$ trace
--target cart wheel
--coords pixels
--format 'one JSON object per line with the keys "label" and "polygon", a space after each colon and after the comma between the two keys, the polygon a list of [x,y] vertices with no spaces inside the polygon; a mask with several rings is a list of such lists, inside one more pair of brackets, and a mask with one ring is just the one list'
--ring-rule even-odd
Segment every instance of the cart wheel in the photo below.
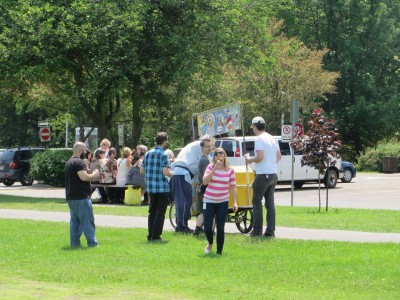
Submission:
{"label": "cart wheel", "polygon": [[173,228],[175,229],[176,227],[176,222],[177,224],[176,217],[176,207],[174,201],[173,201],[170,206],[169,211],[169,216],[170,222]]}
{"label": "cart wheel", "polygon": [[246,210],[237,211],[235,214],[235,222],[238,229],[241,233],[248,233],[252,230],[254,222],[253,217],[253,213],[251,209],[244,209]]}

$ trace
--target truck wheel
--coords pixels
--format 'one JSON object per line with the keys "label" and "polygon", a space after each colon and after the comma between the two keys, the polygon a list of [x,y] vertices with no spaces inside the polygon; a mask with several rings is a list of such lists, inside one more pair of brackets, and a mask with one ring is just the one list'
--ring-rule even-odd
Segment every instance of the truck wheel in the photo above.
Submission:
{"label": "truck wheel", "polygon": [[20,178],[20,181],[23,186],[28,186],[32,185],[34,180],[31,174],[27,171],[23,171]]}
{"label": "truck wheel", "polygon": [[304,182],[300,181],[294,181],[294,188],[298,189],[302,188],[302,187],[304,184]]}
{"label": "truck wheel", "polygon": [[351,182],[352,178],[353,178],[353,174],[350,168],[345,168],[344,171],[343,178],[340,180],[344,183],[348,183]]}
{"label": "truck wheel", "polygon": [[4,185],[8,186],[12,186],[15,182],[14,180],[6,179],[4,179],[3,182]]}
{"label": "truck wheel", "polygon": [[337,183],[338,177],[336,171],[331,169],[331,171],[330,169],[326,175],[325,174],[324,181],[324,186],[326,187],[328,186],[330,188],[335,188]]}

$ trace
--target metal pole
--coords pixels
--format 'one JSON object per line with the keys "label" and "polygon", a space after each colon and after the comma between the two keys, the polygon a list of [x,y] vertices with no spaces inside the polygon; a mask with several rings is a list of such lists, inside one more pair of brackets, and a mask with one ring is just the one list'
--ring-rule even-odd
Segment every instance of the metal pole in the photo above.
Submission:
{"label": "metal pole", "polygon": [[197,114],[193,114],[192,117],[192,125],[193,137],[193,141],[195,141],[196,140],[195,135],[194,119],[195,116],[197,116]]}
{"label": "metal pole", "polygon": [[65,148],[68,148],[68,113],[66,113],[66,129],[65,144]]}

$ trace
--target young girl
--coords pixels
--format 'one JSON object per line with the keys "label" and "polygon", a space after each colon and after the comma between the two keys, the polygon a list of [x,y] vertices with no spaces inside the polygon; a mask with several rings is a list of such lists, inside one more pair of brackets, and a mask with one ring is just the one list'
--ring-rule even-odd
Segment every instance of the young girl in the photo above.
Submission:
{"label": "young girl", "polygon": [[236,179],[234,169],[229,167],[224,149],[220,148],[216,148],[214,151],[213,162],[206,169],[203,179],[203,184],[208,185],[204,195],[203,203],[204,203],[203,211],[204,217],[204,230],[209,244],[205,247],[204,251],[205,255],[210,253],[213,245],[213,221],[215,216],[216,222],[216,228],[217,254],[221,255],[222,253],[224,242],[224,229],[228,208],[229,193],[231,193],[233,200],[233,209],[235,213],[238,209],[236,191]]}

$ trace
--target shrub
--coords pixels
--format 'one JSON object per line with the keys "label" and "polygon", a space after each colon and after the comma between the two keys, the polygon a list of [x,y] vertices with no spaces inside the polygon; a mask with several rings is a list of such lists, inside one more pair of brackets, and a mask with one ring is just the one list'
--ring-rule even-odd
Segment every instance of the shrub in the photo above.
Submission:
{"label": "shrub", "polygon": [[360,171],[368,171],[383,172],[383,157],[397,157],[397,171],[400,171],[400,143],[395,140],[387,142],[382,142],[377,145],[376,148],[368,148],[363,155],[359,156],[357,167]]}
{"label": "shrub", "polygon": [[66,163],[72,154],[72,149],[49,149],[39,153],[32,158],[30,162],[31,165],[30,170],[31,173],[35,179],[47,184],[54,186],[65,186],[65,180],[64,169]]}

